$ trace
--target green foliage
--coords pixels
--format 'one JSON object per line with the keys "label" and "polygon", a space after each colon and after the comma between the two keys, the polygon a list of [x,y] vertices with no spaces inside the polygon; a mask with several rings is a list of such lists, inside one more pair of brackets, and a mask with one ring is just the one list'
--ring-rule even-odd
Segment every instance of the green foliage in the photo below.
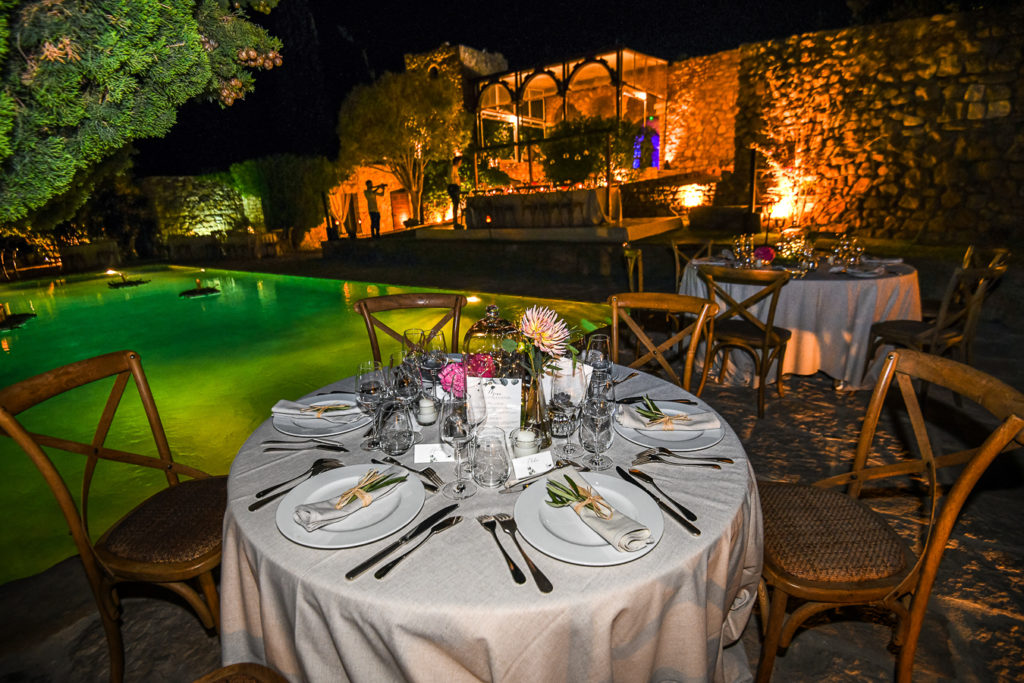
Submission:
{"label": "green foliage", "polygon": [[413,71],[397,74],[387,73],[372,84],[357,87],[348,95],[341,108],[338,127],[340,146],[338,163],[343,175],[350,175],[358,166],[373,166],[391,171],[409,194],[414,220],[421,221],[421,202],[427,162],[449,160],[456,150],[463,149],[469,138],[469,116],[463,111],[461,95],[452,83],[445,79],[432,79],[424,72]]}
{"label": "green foliage", "polygon": [[[608,140],[611,135],[611,167],[614,177],[621,180],[636,176],[640,169],[633,169],[634,147],[638,139],[649,141],[651,132],[639,124],[626,121],[617,124],[615,118],[589,117],[584,116],[554,126],[550,139],[538,144],[544,156],[540,163],[548,180],[556,184],[569,184],[601,179],[605,176]],[[646,158],[641,153],[641,167],[650,166],[653,147],[648,142]]]}
{"label": "green foliage", "polygon": [[[271,68],[279,63],[279,43],[241,15],[243,5],[267,10],[277,1],[239,3],[231,10],[225,0],[0,0],[0,39],[0,65],[0,224],[21,220],[55,196],[68,197],[79,174],[135,139],[165,135],[175,121],[177,107],[195,96],[206,96],[228,105],[252,88],[251,68]],[[249,47],[259,51],[259,64],[248,58]]]}
{"label": "green foliage", "polygon": [[267,228],[273,230],[282,229],[288,231],[293,244],[299,243],[305,231],[320,224],[324,218],[322,195],[338,184],[339,176],[337,167],[322,157],[305,157],[293,155],[274,155],[231,165],[230,172],[235,188],[242,194],[260,197]]}

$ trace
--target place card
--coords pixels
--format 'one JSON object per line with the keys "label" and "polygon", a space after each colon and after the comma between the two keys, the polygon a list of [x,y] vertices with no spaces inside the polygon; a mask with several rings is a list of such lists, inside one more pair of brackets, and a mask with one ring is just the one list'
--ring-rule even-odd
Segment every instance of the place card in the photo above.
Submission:
{"label": "place card", "polygon": [[426,444],[422,443],[414,445],[414,463],[454,462],[454,455],[448,453],[443,449],[443,445],[439,443],[433,444]]}
{"label": "place card", "polygon": [[527,478],[554,469],[554,465],[550,450],[546,450],[539,452],[524,456],[513,458],[511,461],[514,475],[512,479],[517,480]]}
{"label": "place card", "polygon": [[487,411],[485,425],[491,427],[499,427],[507,434],[520,426],[522,397],[522,380],[506,378],[486,378],[468,377],[467,382],[470,387],[479,384],[483,390]]}

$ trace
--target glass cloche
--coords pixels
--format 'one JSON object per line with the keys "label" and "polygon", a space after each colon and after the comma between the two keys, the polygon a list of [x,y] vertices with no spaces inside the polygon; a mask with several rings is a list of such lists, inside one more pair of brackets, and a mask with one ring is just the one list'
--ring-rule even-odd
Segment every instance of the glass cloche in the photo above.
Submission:
{"label": "glass cloche", "polygon": [[519,354],[516,350],[520,340],[520,335],[514,323],[500,317],[498,306],[492,304],[487,307],[485,315],[468,329],[464,337],[462,350],[466,360],[467,371],[470,376],[505,378],[522,378],[524,370]]}

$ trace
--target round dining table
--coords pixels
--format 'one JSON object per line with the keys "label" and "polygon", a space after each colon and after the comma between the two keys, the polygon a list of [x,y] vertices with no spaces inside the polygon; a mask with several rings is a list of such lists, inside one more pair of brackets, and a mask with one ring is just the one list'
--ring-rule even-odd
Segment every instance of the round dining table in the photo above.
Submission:
{"label": "round dining table", "polygon": [[[822,266],[800,278],[791,278],[780,292],[773,325],[792,331],[783,366],[783,374],[812,375],[820,371],[833,378],[837,388],[857,389],[871,386],[877,374],[868,367],[866,355],[870,345],[870,328],[874,322],[897,319],[921,320],[921,306],[917,270],[906,263],[878,263],[847,272]],[[696,266],[701,263],[724,265],[723,261],[715,259],[695,259],[686,266],[678,293],[703,298],[708,296],[706,285],[699,277]],[[725,379],[730,383],[747,383],[752,375],[752,364],[743,353],[735,353],[730,356],[730,371]],[[758,291],[757,286],[722,283],[722,287],[739,302]],[[751,308],[752,312],[764,321],[769,303],[766,298]],[[773,368],[768,377],[776,376]]]}
{"label": "round dining table", "polygon": [[[276,525],[278,501],[253,512],[248,509],[257,491],[303,472],[316,458],[336,455],[347,465],[362,464],[382,455],[359,450],[364,428],[330,438],[348,446],[347,454],[321,451],[269,452],[263,440],[299,440],[279,433],[269,418],[243,444],[230,468],[221,575],[221,634],[224,664],[251,661],[268,664],[293,681],[682,681],[740,681],[752,678],[740,638],[755,601],[762,560],[762,521],[755,476],[738,437],[723,419],[719,433],[705,432],[708,446],[687,455],[732,458],[718,469],[660,464],[641,465],[666,493],[696,514],[697,536],[655,507],[664,529],[656,545],[607,567],[559,561],[521,540],[524,550],[553,585],[551,592],[541,592],[509,537],[498,531],[501,542],[525,575],[525,583],[515,583],[489,532],[476,519],[481,515],[518,512],[517,501],[542,483],[515,494],[484,487],[454,510],[464,521],[426,542],[381,580],[372,569],[351,580],[345,574],[396,539],[400,533],[362,545],[337,549],[314,548],[288,539]],[[647,395],[659,399],[693,397],[674,385],[642,372],[618,385],[618,397]],[[625,469],[642,447],[617,434],[607,455]],[[426,493],[421,508],[403,532],[452,502],[440,493]],[[446,482],[454,478],[454,465],[440,461],[432,466]],[[352,391],[351,377],[318,391]],[[437,442],[437,427],[424,427],[422,440]],[[624,485],[613,469],[602,472]],[[629,369],[616,366],[616,376],[625,377]],[[399,460],[413,465],[412,450]],[[699,410],[713,409],[696,398]]]}

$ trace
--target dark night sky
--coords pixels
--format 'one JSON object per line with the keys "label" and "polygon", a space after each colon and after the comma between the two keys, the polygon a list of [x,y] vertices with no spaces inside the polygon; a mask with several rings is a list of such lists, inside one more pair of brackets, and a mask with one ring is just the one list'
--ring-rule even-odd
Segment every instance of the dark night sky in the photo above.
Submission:
{"label": "dark night sky", "polygon": [[179,122],[164,139],[139,141],[136,168],[138,175],[199,173],[226,169],[232,162],[266,154],[285,152],[334,156],[336,113],[345,94],[355,83],[368,82],[384,71],[401,71],[404,53],[428,51],[446,42],[502,53],[515,70],[621,45],[670,60],[735,48],[741,44],[848,25],[851,17],[844,0],[737,0],[733,2],[695,1],[600,2],[516,0],[505,2],[365,2],[358,5],[340,0],[283,0],[270,16],[258,19],[283,42],[284,67],[256,75],[256,91],[227,110],[211,103],[191,103],[179,110]]}

